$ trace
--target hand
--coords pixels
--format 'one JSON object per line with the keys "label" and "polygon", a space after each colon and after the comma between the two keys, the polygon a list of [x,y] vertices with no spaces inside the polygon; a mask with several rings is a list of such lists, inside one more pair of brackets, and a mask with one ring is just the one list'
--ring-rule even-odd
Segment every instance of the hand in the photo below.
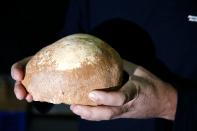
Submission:
{"label": "hand", "polygon": [[11,70],[11,74],[12,78],[16,81],[14,87],[14,92],[17,98],[17,99],[21,100],[26,99],[28,103],[29,102],[32,102],[33,99],[31,95],[27,93],[26,89],[25,88],[22,84],[21,81],[23,80],[25,73],[25,67],[27,63],[30,59],[32,57],[27,57],[29,58],[26,58],[12,65]]}
{"label": "hand", "polygon": [[176,109],[177,97],[176,90],[169,84],[162,81],[142,67],[135,65],[125,60],[124,63],[124,69],[130,76],[128,81],[122,87],[119,91],[109,92],[99,91],[97,90],[93,91],[89,94],[89,98],[100,106],[89,106],[75,105],[71,105],[70,109],[76,114],[80,116],[83,119],[97,121],[103,120],[107,120],[121,118],[162,118],[172,120],[174,120]]}

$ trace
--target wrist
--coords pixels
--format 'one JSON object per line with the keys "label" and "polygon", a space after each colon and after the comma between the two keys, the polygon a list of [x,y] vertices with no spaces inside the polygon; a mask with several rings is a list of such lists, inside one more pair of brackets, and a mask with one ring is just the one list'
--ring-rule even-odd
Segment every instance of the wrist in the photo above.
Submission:
{"label": "wrist", "polygon": [[161,118],[174,121],[175,119],[176,112],[177,102],[177,93],[176,91],[171,85],[167,84],[167,88],[164,95],[163,94],[164,98],[164,101],[162,105],[160,106],[163,107],[161,112],[160,117]]}

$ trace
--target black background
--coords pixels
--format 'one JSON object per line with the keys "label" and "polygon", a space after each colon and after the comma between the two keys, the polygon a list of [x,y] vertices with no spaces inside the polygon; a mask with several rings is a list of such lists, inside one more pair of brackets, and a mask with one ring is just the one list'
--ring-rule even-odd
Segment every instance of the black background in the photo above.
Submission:
{"label": "black background", "polygon": [[26,1],[18,0],[2,0],[0,3],[0,59],[1,57],[0,66],[0,73],[9,73],[11,65],[15,62],[23,58],[33,54],[41,48],[46,45],[50,44],[58,39],[58,35],[62,28],[65,17],[64,17],[67,7],[68,3],[66,0],[62,1],[36,1],[30,0]]}

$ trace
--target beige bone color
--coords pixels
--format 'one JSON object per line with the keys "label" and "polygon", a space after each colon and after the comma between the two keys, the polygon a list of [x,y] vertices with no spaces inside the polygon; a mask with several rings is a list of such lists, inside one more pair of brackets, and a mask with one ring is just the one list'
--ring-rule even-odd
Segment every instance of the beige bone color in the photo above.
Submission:
{"label": "beige bone color", "polygon": [[72,34],[74,35],[67,36],[44,48],[37,52],[27,64],[26,68],[25,77],[22,82],[26,89],[33,97],[33,101],[39,101],[52,103],[57,104],[61,103],[70,104],[95,105],[97,105],[88,98],[89,92],[95,89],[104,89],[112,87],[116,87],[120,86],[122,78],[123,67],[121,58],[117,52],[105,42],[94,36],[86,34]]}

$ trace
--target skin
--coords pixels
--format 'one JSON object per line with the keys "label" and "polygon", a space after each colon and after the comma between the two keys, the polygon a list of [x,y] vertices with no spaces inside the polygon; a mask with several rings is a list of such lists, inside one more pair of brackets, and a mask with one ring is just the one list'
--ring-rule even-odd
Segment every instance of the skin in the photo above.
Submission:
{"label": "skin", "polygon": [[[70,108],[73,112],[78,115],[83,119],[94,121],[108,120],[122,118],[162,118],[174,121],[175,118],[177,101],[177,93],[175,89],[170,84],[165,82],[161,80],[151,73],[142,67],[136,65],[128,61],[124,60],[123,65],[124,65],[124,69],[129,75],[129,80],[123,85],[119,91],[107,92],[94,90],[89,95],[90,99],[98,104],[98,106],[71,105]],[[31,57],[29,57],[16,63],[12,66],[11,71],[12,78],[16,81],[15,83],[14,90],[16,97],[20,100],[26,99],[29,103],[33,101],[33,97],[26,91],[24,87],[21,83],[24,77],[24,69],[26,64]]]}
{"label": "skin", "polygon": [[12,65],[11,70],[11,75],[14,80],[15,80],[14,91],[15,94],[17,99],[21,100],[26,99],[27,102],[31,102],[33,101],[33,97],[26,91],[24,86],[22,85],[21,81],[23,80],[25,73],[25,67],[27,63],[30,59],[32,57],[28,57]]}

